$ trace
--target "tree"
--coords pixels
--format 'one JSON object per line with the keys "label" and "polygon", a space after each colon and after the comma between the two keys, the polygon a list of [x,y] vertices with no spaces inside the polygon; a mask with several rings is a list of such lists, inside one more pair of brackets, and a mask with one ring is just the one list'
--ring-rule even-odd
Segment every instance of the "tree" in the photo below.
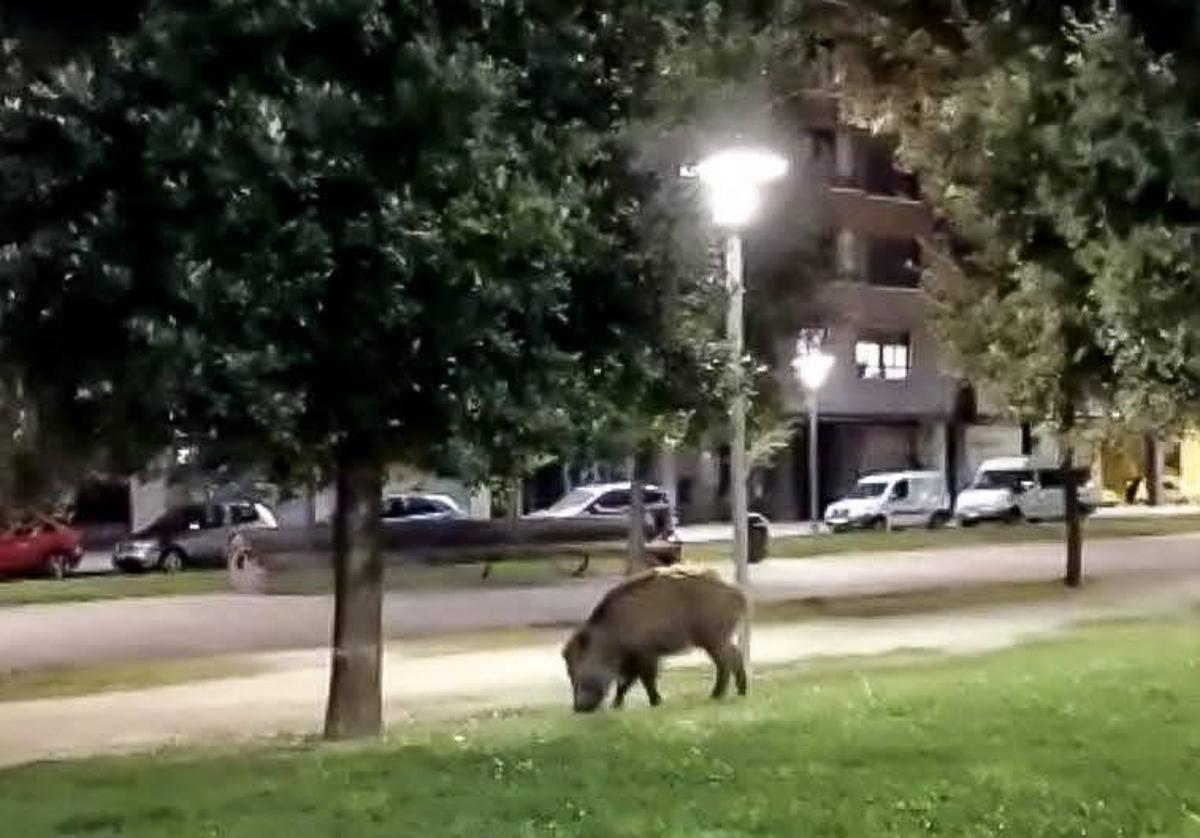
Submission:
{"label": "tree", "polygon": [[221,0],[215,3],[153,5],[134,38],[117,41],[92,64],[69,66],[5,103],[0,188],[5,236],[3,350],[42,385],[37,398],[62,425],[101,439],[132,463],[173,436],[258,448],[256,457],[297,473],[332,473],[336,487],[334,647],[326,734],[337,738],[375,733],[381,725],[381,562],[377,533],[383,465],[394,459],[425,467],[465,456],[494,465],[543,443],[589,403],[639,398],[650,360],[664,349],[658,280],[630,243],[655,182],[643,174],[634,185],[621,129],[647,76],[653,77],[654,38],[627,40],[646,13],[640,4],[557,4],[533,10],[476,2],[393,4],[377,0]]}
{"label": "tree", "polygon": [[[951,228],[942,241],[931,244],[930,288],[938,305],[937,329],[957,368],[994,387],[1021,415],[1050,420],[1059,432],[1063,469],[1072,468],[1072,449],[1082,425],[1102,426],[1118,415],[1125,427],[1160,426],[1195,410],[1197,389],[1176,360],[1200,338],[1191,309],[1156,305],[1145,280],[1167,293],[1183,294],[1197,267],[1191,232],[1200,206],[1194,180],[1197,146],[1175,78],[1134,33],[1128,18],[1111,11],[1065,24],[1060,45],[1009,58],[982,74],[960,80],[951,93],[922,103],[918,129],[902,133],[901,159],[919,174],[926,197]],[[1067,530],[1067,585],[1079,585],[1083,573],[1077,483],[1066,481]]]}
{"label": "tree", "polygon": [[[776,103],[805,95],[804,67],[824,76],[840,96],[844,116],[863,126],[900,137],[899,160],[919,176],[925,198],[944,223],[945,234],[927,242],[929,287],[937,303],[936,326],[953,367],[996,391],[1020,416],[1053,423],[1060,434],[1065,468],[1083,422],[1094,426],[1117,414],[1125,424],[1158,424],[1195,410],[1194,341],[1199,320],[1190,305],[1193,262],[1195,114],[1200,101],[1186,81],[1198,78],[1192,28],[1163,26],[1164,11],[1176,22],[1195,22],[1196,10],[1168,0],[1140,5],[1128,15],[1088,3],[856,0],[849,2],[787,2],[741,16],[739,44],[756,55]],[[1076,484],[1067,480],[1067,583],[1079,584],[1082,558]],[[1180,49],[1179,58],[1163,59],[1169,48]]]}

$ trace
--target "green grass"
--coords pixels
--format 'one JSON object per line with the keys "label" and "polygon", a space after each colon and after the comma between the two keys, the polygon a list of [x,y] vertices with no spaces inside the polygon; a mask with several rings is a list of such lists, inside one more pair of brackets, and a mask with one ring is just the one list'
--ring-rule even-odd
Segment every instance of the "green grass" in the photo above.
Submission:
{"label": "green grass", "polygon": [[670,673],[666,706],[576,719],[562,709],[409,728],[388,745],[344,748],[301,747],[241,753],[169,752],[154,756],[35,766],[0,773],[0,821],[13,836],[291,836],[650,836],[718,838],[737,836],[1200,836],[1200,622],[1092,627],[1072,639],[975,659],[838,663],[829,667],[760,675],[748,700],[714,704],[700,697],[700,682]]}
{"label": "green grass", "polygon": [[9,672],[0,675],[0,702],[70,697],[107,692],[132,690],[253,674],[259,670],[247,660],[230,658],[201,658],[162,662],[137,662],[101,665],[77,668]]}
{"label": "green grass", "polygon": [[7,606],[102,600],[126,598],[200,594],[229,591],[228,575],[223,571],[190,571],[170,576],[158,573],[129,575],[88,576],[70,578],[63,580],[37,579],[17,579],[0,581],[0,607]]}

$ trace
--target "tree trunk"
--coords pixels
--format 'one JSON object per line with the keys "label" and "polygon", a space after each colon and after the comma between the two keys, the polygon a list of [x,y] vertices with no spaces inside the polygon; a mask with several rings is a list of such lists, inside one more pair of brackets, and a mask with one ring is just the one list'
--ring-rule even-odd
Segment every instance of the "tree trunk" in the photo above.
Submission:
{"label": "tree trunk", "polygon": [[507,514],[508,519],[514,522],[520,520],[524,512],[523,485],[523,478],[517,477],[510,480],[509,487],[509,500]]}
{"label": "tree trunk", "polygon": [[674,447],[664,447],[659,456],[657,478],[660,486],[666,495],[670,509],[667,525],[669,531],[673,531],[678,523],[679,512],[678,495],[678,482],[676,453]]}
{"label": "tree trunk", "polygon": [[635,469],[631,474],[631,498],[629,518],[628,541],[628,550],[626,566],[626,575],[633,575],[646,568],[645,555],[645,520],[644,485],[637,475]]}
{"label": "tree trunk", "polygon": [[1147,498],[1147,505],[1155,507],[1162,505],[1162,482],[1164,467],[1163,447],[1158,437],[1154,433],[1145,435],[1144,444],[1145,474]]}
{"label": "tree trunk", "polygon": [[304,487],[303,508],[304,526],[311,529],[317,525],[317,489],[314,481],[310,481]]}
{"label": "tree trunk", "polygon": [[335,594],[331,680],[325,724],[325,738],[339,740],[379,735],[382,729],[382,611],[383,567],[379,541],[381,512],[382,468],[370,457],[346,456],[339,463],[336,478],[336,496],[333,527]]}
{"label": "tree trunk", "polygon": [[1079,587],[1082,582],[1082,533],[1079,497],[1079,486],[1074,474],[1073,449],[1069,436],[1074,428],[1074,410],[1073,403],[1068,403],[1060,421],[1061,438],[1060,467],[1063,473],[1063,486],[1065,506],[1066,552],[1066,569],[1064,581],[1068,587]]}

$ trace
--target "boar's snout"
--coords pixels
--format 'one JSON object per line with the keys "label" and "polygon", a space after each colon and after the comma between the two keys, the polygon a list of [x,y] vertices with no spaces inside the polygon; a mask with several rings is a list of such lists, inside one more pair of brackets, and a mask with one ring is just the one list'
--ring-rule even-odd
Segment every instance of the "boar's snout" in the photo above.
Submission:
{"label": "boar's snout", "polygon": [[576,713],[591,713],[597,710],[603,702],[605,690],[594,684],[582,684],[575,687],[573,707]]}

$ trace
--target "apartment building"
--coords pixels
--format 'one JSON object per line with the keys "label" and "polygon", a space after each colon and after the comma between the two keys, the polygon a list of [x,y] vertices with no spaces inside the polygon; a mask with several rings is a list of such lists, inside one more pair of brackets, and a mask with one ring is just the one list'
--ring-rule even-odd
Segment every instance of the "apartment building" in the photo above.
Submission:
{"label": "apartment building", "polygon": [[[932,219],[921,201],[917,179],[895,168],[892,142],[838,123],[835,103],[829,99],[824,109],[811,107],[795,154],[807,161],[802,174],[789,185],[790,193],[777,201],[761,235],[748,235],[748,308],[781,306],[777,283],[769,292],[756,283],[754,251],[756,239],[769,248],[798,217],[792,208],[804,204],[804,234],[828,246],[812,248],[801,263],[770,268],[802,284],[803,294],[786,298],[792,317],[773,319],[786,324],[771,335],[773,378],[779,402],[788,415],[805,420],[810,406],[792,374],[791,363],[797,354],[818,349],[834,357],[834,367],[819,395],[817,449],[821,508],[844,493],[862,475],[873,471],[916,468],[943,470],[951,487],[963,487],[983,458],[1026,452],[1052,456],[1046,442],[1004,419],[999,406],[986,403],[968,383],[945,374],[930,326],[930,302],[921,288],[921,250],[917,240],[931,230]],[[752,506],[776,519],[806,518],[809,506],[807,422],[798,420],[792,443],[751,479]],[[681,519],[698,520],[727,515],[728,467],[726,449],[681,452],[659,476],[677,486]]]}

